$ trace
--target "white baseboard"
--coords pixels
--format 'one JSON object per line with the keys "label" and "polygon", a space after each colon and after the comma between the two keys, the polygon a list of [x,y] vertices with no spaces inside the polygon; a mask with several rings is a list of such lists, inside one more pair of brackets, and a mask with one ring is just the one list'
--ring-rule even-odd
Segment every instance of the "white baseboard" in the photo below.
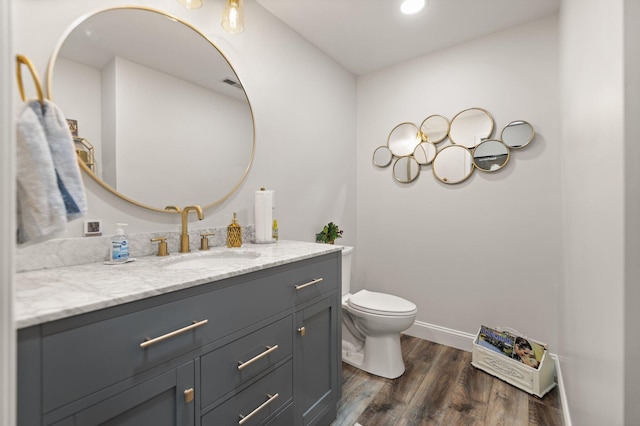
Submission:
{"label": "white baseboard", "polygon": [[[476,335],[423,322],[416,321],[404,334],[419,338],[469,352],[472,352],[474,339]],[[560,363],[557,355],[550,353],[551,358],[554,360],[556,379],[562,405],[563,421],[563,426],[572,426],[569,409],[561,372]]]}
{"label": "white baseboard", "polygon": [[475,334],[467,333],[419,321],[415,321],[413,325],[403,333],[415,337],[452,347],[472,353],[473,341],[475,338]]}

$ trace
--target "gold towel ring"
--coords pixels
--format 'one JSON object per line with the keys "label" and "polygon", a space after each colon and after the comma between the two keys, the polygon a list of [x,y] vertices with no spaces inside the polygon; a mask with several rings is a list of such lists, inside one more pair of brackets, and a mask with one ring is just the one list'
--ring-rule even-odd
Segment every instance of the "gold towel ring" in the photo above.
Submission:
{"label": "gold towel ring", "polygon": [[25,92],[22,79],[21,67],[22,63],[26,65],[31,73],[37,91],[38,99],[42,105],[44,102],[44,98],[43,94],[42,87],[39,77],[35,68],[32,62],[26,57],[22,55],[18,54],[16,57],[17,64],[16,65],[16,71],[18,86],[22,100],[26,102]]}

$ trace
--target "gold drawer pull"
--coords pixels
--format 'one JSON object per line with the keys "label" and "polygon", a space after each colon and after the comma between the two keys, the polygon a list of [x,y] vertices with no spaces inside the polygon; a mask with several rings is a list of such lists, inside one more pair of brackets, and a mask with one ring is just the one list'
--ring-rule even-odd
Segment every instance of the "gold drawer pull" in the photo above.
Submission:
{"label": "gold drawer pull", "polygon": [[315,279],[305,284],[297,285],[295,287],[296,290],[299,290],[309,286],[314,285],[323,281],[323,278],[317,278],[319,279]]}
{"label": "gold drawer pull", "polygon": [[194,321],[191,325],[185,327],[166,334],[152,339],[148,337],[144,342],[140,343],[140,348],[144,349],[154,344],[165,340],[175,336],[205,325],[209,322],[207,319],[198,322]]}
{"label": "gold drawer pull", "polygon": [[272,395],[267,394],[268,400],[252,411],[252,412],[245,416],[241,414],[239,414],[240,419],[238,423],[240,425],[244,424],[247,421],[252,417],[272,402],[277,398],[280,396],[277,392],[276,394]]}
{"label": "gold drawer pull", "polygon": [[278,349],[278,345],[273,345],[275,346],[266,346],[266,350],[261,353],[253,358],[245,362],[239,361],[238,362],[239,365],[237,367],[238,370],[241,370],[246,367],[258,360],[264,357]]}

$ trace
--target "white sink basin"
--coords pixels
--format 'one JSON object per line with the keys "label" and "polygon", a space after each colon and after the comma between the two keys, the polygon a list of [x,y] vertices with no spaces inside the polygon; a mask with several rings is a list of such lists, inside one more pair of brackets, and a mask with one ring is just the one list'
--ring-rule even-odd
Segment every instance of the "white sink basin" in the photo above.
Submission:
{"label": "white sink basin", "polygon": [[183,257],[183,258],[172,261],[162,266],[165,269],[177,270],[186,269],[205,269],[214,268],[222,266],[241,266],[251,264],[260,256],[260,253],[249,251],[240,251],[231,250],[227,251],[222,251]]}

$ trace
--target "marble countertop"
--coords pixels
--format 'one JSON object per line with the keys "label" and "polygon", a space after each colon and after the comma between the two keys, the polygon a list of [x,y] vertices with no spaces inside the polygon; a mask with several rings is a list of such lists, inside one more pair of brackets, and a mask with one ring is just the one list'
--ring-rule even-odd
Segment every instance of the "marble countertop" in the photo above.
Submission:
{"label": "marble countertop", "polygon": [[[305,259],[341,250],[341,246],[293,241],[279,241],[273,244],[245,244],[239,249],[216,247],[208,251],[185,254],[172,254],[166,257],[146,256],[125,264],[107,265],[102,262],[17,273],[15,277],[15,294],[14,317],[17,328],[23,328],[133,301],[211,282]],[[172,270],[166,266],[182,259],[216,255],[233,250],[260,254],[250,261],[222,263],[214,268]]]}

